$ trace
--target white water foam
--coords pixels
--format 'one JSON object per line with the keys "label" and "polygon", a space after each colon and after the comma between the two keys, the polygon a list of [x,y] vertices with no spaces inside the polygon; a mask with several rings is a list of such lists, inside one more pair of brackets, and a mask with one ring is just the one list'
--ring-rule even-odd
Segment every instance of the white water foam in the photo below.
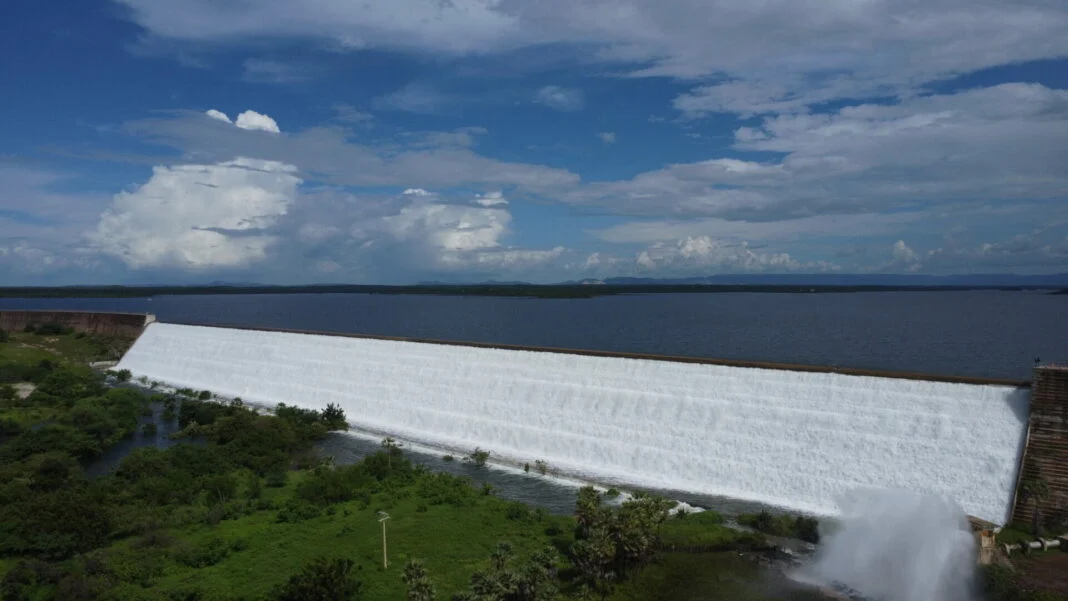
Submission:
{"label": "white water foam", "polygon": [[824,538],[815,562],[797,573],[799,580],[835,588],[844,588],[859,597],[881,601],[969,601],[976,598],[976,542],[962,508],[950,499],[901,490],[860,491],[845,498],[838,530]]}
{"label": "white water foam", "polygon": [[553,469],[583,479],[738,498],[821,515],[839,514],[838,497],[857,488],[897,487],[954,498],[969,514],[1003,524],[1009,510],[1028,409],[1028,392],[1014,388],[693,364],[153,323],[149,326],[117,367],[173,386],[200,389],[271,406],[280,402],[315,409],[337,402],[356,426],[437,447],[491,450],[495,457],[520,463],[546,460]]}

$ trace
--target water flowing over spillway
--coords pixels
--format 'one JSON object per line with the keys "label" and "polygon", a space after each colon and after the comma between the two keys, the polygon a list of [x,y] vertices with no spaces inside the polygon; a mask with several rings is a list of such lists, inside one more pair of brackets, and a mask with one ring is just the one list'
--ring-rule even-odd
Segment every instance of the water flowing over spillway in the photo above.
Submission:
{"label": "water flowing over spillway", "polygon": [[1026,429],[1028,391],[1006,386],[978,385],[574,355],[290,333],[241,330],[156,323],[149,326],[117,367],[153,380],[270,405],[281,402],[317,410],[336,402],[355,426],[446,448],[491,450],[494,456],[521,462],[547,461],[552,468],[591,479],[741,498],[819,514],[837,514],[842,496],[855,489],[895,487],[950,497],[972,515],[999,523],[1007,521]]}

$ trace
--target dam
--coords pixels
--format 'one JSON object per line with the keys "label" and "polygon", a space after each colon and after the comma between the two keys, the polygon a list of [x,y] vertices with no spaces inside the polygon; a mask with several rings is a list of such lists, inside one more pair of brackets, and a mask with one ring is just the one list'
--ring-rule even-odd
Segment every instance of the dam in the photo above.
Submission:
{"label": "dam", "polygon": [[593,481],[734,497],[820,515],[836,515],[846,494],[864,488],[903,488],[942,495],[956,500],[969,514],[996,523],[1006,523],[1012,514],[1031,417],[1030,390],[1020,383],[957,381],[875,376],[816,369],[787,369],[611,356],[607,353],[570,353],[360,337],[156,323],[149,324],[117,367],[171,386],[195,388],[264,405],[283,403],[314,409],[336,402],[357,428],[466,453],[479,447],[504,460],[521,464],[544,460],[554,470]]}

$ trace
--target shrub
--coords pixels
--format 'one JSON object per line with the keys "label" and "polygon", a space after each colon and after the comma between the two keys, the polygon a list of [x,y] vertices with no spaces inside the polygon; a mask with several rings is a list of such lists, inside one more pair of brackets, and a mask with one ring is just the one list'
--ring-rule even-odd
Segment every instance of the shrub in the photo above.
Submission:
{"label": "shrub", "polygon": [[515,521],[526,521],[531,517],[531,513],[524,503],[518,502],[509,502],[506,507],[505,514],[507,519]]}
{"label": "shrub", "polygon": [[535,463],[535,467],[538,472],[543,475],[547,474],[548,470],[548,463],[542,460],[537,460]]}
{"label": "shrub", "polygon": [[450,462],[455,460],[454,456],[448,454],[443,456],[443,460],[447,462]]}
{"label": "shrub", "polygon": [[201,390],[197,396],[197,400],[206,401],[212,399],[212,393],[206,389],[202,391]]}
{"label": "shrub", "polygon": [[795,521],[794,531],[797,538],[813,544],[819,543],[820,539],[819,526],[819,522],[816,518],[800,516]]}
{"label": "shrub", "polygon": [[147,436],[152,436],[156,435],[158,429],[156,424],[153,422],[147,422],[142,427],[142,433]]}
{"label": "shrub", "polygon": [[9,341],[10,340],[10,336],[6,330],[4,330],[0,329],[0,343],[5,343]]}
{"label": "shrub", "polygon": [[489,458],[491,453],[480,448],[476,447],[476,449],[468,456],[475,464],[475,465],[480,467],[485,466]]}
{"label": "shrub", "polygon": [[283,470],[276,470],[267,473],[265,479],[267,488],[280,488],[285,487],[288,477],[288,473]]}
{"label": "shrub", "polygon": [[312,504],[296,499],[290,499],[279,512],[276,520],[280,523],[295,523],[320,516],[320,509]]}
{"label": "shrub", "polygon": [[620,496],[620,491],[614,488],[610,488],[604,493],[606,498],[614,499]]}
{"label": "shrub", "polygon": [[354,564],[351,559],[344,558],[334,559],[318,558],[305,566],[299,574],[293,576],[275,592],[275,600],[280,601],[358,601],[362,596],[362,584],[352,573]]}
{"label": "shrub", "polygon": [[194,568],[202,568],[217,564],[227,557],[230,551],[230,546],[222,538],[215,537],[194,546],[187,545],[179,548],[175,555],[175,560],[186,566]]}

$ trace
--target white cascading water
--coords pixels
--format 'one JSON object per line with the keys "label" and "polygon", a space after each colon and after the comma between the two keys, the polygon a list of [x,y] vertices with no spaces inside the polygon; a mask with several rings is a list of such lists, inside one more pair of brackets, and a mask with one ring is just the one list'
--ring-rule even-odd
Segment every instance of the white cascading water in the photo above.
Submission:
{"label": "white cascading water", "polygon": [[1029,398],[1027,390],[1008,387],[656,361],[154,323],[149,326],[117,367],[177,388],[189,387],[268,406],[282,402],[316,410],[336,402],[356,427],[435,447],[467,452],[478,446],[519,464],[543,460],[559,472],[588,480],[738,498],[820,515],[839,514],[838,498],[852,489],[892,486],[956,498],[969,514],[1002,524],[1006,519],[1016,481],[1016,468],[1024,440]]}
{"label": "white cascading water", "polygon": [[798,572],[798,579],[831,587],[844,587],[857,596],[874,601],[970,601],[977,598],[975,590],[975,575],[977,560],[976,542],[964,512],[958,504],[949,499],[902,490],[870,490],[850,494],[840,502],[843,512],[834,532],[824,538],[814,562]]}

